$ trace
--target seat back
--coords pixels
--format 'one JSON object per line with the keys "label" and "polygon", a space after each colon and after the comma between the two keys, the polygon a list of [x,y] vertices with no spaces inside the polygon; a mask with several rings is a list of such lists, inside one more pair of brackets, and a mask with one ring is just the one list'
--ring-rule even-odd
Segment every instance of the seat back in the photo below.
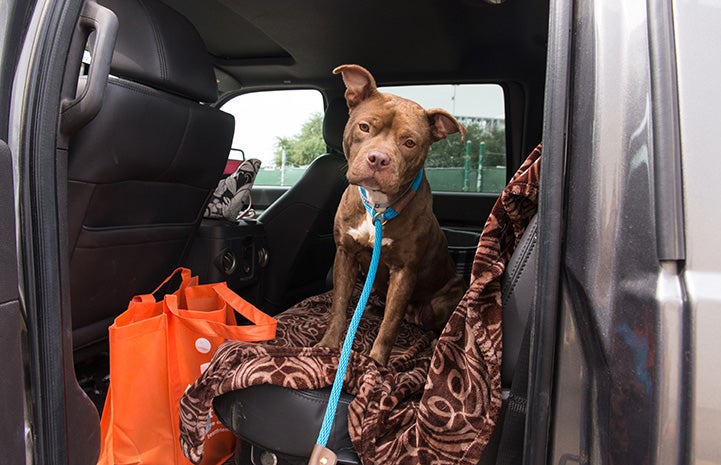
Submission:
{"label": "seat back", "polygon": [[528,344],[530,317],[534,307],[534,295],[538,280],[537,271],[537,244],[538,234],[537,215],[533,215],[506,266],[501,282],[503,315],[502,322],[503,346],[501,369],[501,383],[503,394],[503,402],[500,415],[493,433],[478,465],[497,465],[520,464],[522,457],[525,410],[525,395],[521,401],[515,394],[519,381],[523,383],[527,376],[528,364]]}
{"label": "seat back", "polygon": [[345,174],[347,166],[342,147],[343,132],[348,116],[348,109],[342,97],[329,102],[324,119],[323,134],[329,150],[314,161],[308,168],[301,179],[260,215],[258,219],[264,226],[268,243],[269,260],[261,279],[260,298],[256,305],[268,312],[276,313],[305,298],[325,290],[326,276],[335,256],[335,244],[333,236],[333,225],[336,210],[347,184]]}
{"label": "seat back", "polygon": [[73,337],[76,350],[103,341],[113,318],[123,311],[133,295],[149,292],[177,266],[200,220],[209,195],[221,176],[229,151],[234,129],[234,117],[201,102],[214,102],[217,98],[217,86],[210,58],[198,33],[187,19],[158,0],[99,0],[118,16],[119,30],[101,110],[96,117],[71,137],[68,156],[68,209]]}
{"label": "seat back", "polygon": [[534,306],[534,295],[538,279],[536,266],[537,262],[537,240],[538,236],[537,221],[537,215],[534,215],[529,222],[511,257],[506,266],[502,281],[502,300],[503,316],[502,320],[503,350],[501,369],[501,380],[503,389],[510,389],[519,359],[519,355],[529,320],[530,313]]}

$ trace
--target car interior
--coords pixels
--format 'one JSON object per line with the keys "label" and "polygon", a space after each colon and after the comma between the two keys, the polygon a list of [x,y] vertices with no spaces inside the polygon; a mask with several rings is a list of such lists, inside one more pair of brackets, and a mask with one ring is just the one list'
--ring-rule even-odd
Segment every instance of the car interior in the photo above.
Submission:
{"label": "car interior", "polygon": [[[110,49],[99,45],[101,32],[80,28],[73,44],[91,54],[91,65],[69,62],[63,86],[75,89],[78,105],[65,105],[60,124],[67,137],[67,228],[74,363],[79,384],[101,412],[108,383],[108,327],[134,296],[150,292],[179,265],[198,273],[202,282],[226,281],[231,289],[268,314],[277,315],[303,299],[331,290],[334,253],[333,218],[346,184],[342,137],[348,114],[342,79],[331,71],[340,64],[357,63],[371,71],[380,86],[494,84],[503,92],[504,162],[506,183],[542,138],[549,6],[546,0],[474,0],[369,2],[224,0],[96,0],[118,18],[117,36]],[[225,105],[242,95],[311,88],[323,96],[322,135],[324,146],[292,186],[266,185],[257,180],[251,192],[254,216],[234,222],[202,217],[212,191],[229,170],[238,126]],[[241,441],[233,464],[307,463],[306,451],[322,414],[317,400],[327,399],[327,390],[288,393],[286,389],[265,385],[228,393],[215,401],[216,413]],[[502,281],[504,350],[501,379],[504,391],[510,391],[518,366],[525,367],[522,348],[534,286],[536,225],[532,222],[519,242]],[[457,191],[433,189],[433,210],[449,240],[449,251],[456,260],[473,260],[477,240],[500,192],[472,192],[460,187]],[[340,464],[361,463],[340,420],[334,438]],[[480,463],[501,463],[498,446],[508,425],[501,419]],[[106,60],[109,75],[97,91],[96,67]],[[279,106],[257,124],[273,126],[275,117],[289,110]],[[342,419],[352,398],[344,393],[337,417]],[[288,412],[308,420],[282,423]],[[470,275],[470,265],[458,262],[466,280]],[[247,417],[262,417],[268,422],[242,422]]]}

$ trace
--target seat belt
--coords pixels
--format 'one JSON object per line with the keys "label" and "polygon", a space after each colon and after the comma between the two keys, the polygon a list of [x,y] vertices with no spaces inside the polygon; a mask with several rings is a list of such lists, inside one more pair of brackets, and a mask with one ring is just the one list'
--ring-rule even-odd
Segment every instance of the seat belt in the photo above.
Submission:
{"label": "seat belt", "polygon": [[531,317],[527,322],[516,365],[511,385],[511,389],[503,422],[502,434],[497,451],[496,465],[522,465],[523,458],[526,414],[527,410],[528,388],[530,348]]}

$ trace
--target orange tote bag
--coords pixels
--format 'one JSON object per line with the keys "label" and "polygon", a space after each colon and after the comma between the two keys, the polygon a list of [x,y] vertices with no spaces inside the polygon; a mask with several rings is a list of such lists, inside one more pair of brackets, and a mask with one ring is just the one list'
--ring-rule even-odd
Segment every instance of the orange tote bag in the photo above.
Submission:
{"label": "orange tote bag", "polygon": [[[188,269],[179,267],[151,294],[134,297],[125,312],[118,316],[109,329],[110,353],[110,385],[101,420],[101,450],[98,465],[189,465],[179,446],[179,399],[208,365],[214,352],[226,340],[261,341],[275,338],[276,321],[231,291],[225,283],[199,285]],[[234,453],[236,438],[212,414],[208,419],[208,430],[206,434],[206,452],[201,463],[205,465],[223,464]],[[176,275],[180,275],[181,282],[176,291],[157,301],[154,295]],[[253,324],[236,326],[236,313],[241,315]]]}

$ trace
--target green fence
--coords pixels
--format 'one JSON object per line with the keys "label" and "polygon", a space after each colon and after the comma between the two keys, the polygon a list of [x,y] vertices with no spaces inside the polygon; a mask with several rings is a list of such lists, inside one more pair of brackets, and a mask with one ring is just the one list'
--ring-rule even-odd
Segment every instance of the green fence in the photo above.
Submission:
{"label": "green fence", "polygon": [[500,193],[506,185],[506,168],[502,166],[498,167],[485,167],[481,169],[479,178],[479,169],[469,169],[466,177],[466,171],[462,168],[426,168],[426,174],[433,191],[470,192]]}
{"label": "green fence", "polygon": [[[481,169],[481,176],[479,177],[477,169],[469,169],[466,176],[465,168],[426,168],[426,175],[434,191],[471,192],[500,193],[506,184],[506,167],[498,167],[485,167]],[[286,167],[285,170],[277,169],[261,169],[256,178],[255,185],[262,186],[290,186],[296,183],[305,172],[306,167]]]}
{"label": "green fence", "polygon": [[305,172],[307,167],[286,167],[283,171],[279,168],[271,169],[261,168],[256,177],[255,185],[264,186],[292,186],[300,179]]}

